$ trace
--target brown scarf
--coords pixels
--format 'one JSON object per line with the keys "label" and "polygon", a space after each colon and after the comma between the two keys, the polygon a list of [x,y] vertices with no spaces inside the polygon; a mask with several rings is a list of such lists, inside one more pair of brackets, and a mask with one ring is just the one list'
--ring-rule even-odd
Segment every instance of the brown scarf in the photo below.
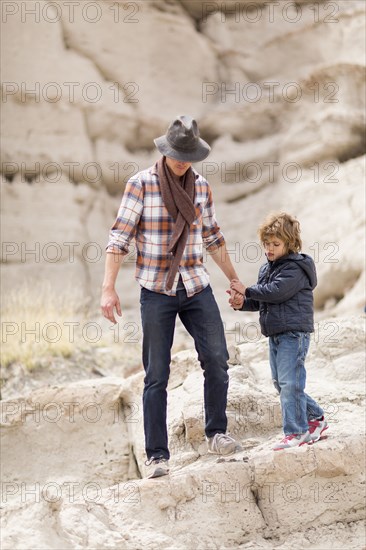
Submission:
{"label": "brown scarf", "polygon": [[194,203],[195,193],[195,176],[192,168],[189,168],[183,177],[181,185],[178,179],[173,177],[166,164],[164,155],[157,163],[157,168],[163,202],[169,213],[175,221],[174,230],[171,238],[169,244],[168,252],[172,253],[173,259],[169,269],[166,285],[166,290],[171,290],[186,244],[189,232],[189,228],[196,216]]}

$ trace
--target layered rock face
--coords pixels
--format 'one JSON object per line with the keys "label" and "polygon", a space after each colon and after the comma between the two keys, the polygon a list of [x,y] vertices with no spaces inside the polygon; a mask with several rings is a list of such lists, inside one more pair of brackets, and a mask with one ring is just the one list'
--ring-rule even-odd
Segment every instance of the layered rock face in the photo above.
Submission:
{"label": "layered rock face", "polygon": [[[109,331],[98,310],[106,243],[127,179],[159,158],[152,139],[163,134],[174,115],[188,113],[198,119],[202,137],[212,145],[211,156],[195,166],[212,184],[218,218],[239,276],[248,285],[254,283],[264,256],[255,230],[269,210],[286,210],[301,220],[304,251],[315,258],[319,282],[315,291],[316,327],[308,362],[308,390],[325,408],[330,426],[328,439],[308,447],[274,454],[270,449],[282,432],[279,401],[269,378],[266,340],[259,337],[256,316],[229,311],[226,294],[227,282],[211,261],[205,258],[230,345],[229,429],[243,443],[243,452],[224,460],[206,454],[203,427],[202,378],[191,341],[178,324],[176,348],[186,349],[173,358],[169,394],[169,433],[173,468],[169,478],[144,481],[144,448],[141,401],[143,379],[137,347],[141,340],[138,284],[134,282],[134,248],[122,269],[117,285],[125,315],[121,324],[121,365],[109,370],[106,359],[102,378],[88,379],[86,364],[91,356],[80,356],[79,374],[86,379],[68,384],[70,369],[55,377],[35,371],[20,389],[19,372],[3,391],[3,548],[139,548],[182,550],[223,548],[360,548],[365,544],[363,526],[364,405],[363,376],[364,353],[365,223],[365,3],[360,0],[325,2],[157,0],[76,2],[16,1],[2,3],[2,139],[1,158],[2,224],[2,299],[7,305],[5,338],[21,346],[27,330],[34,331],[38,317],[28,324],[10,305],[23,290],[30,305],[47,283],[52,295],[68,300],[76,292],[77,321],[91,320]],[[40,330],[53,322],[69,332],[76,318],[55,313]],[[134,376],[124,376],[126,357],[133,356]]]}
{"label": "layered rock face", "polygon": [[[212,183],[222,226],[233,246],[256,239],[255,229],[264,212],[276,207],[290,209],[304,224],[304,239],[315,259],[329,255],[343,265],[344,276],[339,279],[339,265],[328,261],[325,277],[320,277],[318,304],[338,305],[347,310],[335,280],[353,294],[352,307],[360,311],[363,270],[349,243],[358,242],[364,221],[362,182],[364,171],[364,116],[365,98],[364,25],[365,9],[363,1],[311,2],[216,2],[151,0],[142,2],[109,1],[72,5],[61,2],[14,2],[3,7],[3,45],[2,128],[5,136],[1,153],[2,190],[4,194],[3,219],[3,249],[4,291],[38,278],[39,272],[58,289],[60,278],[78,286],[95,304],[98,300],[107,238],[127,177],[158,159],[152,139],[164,133],[170,120],[178,113],[189,112],[199,120],[202,134],[212,147],[212,155],[198,167]],[[245,273],[254,278],[259,264],[243,253],[240,259],[247,262]],[[135,287],[125,305],[131,308],[138,294]],[[220,276],[213,272],[214,283],[220,284]],[[357,164],[346,163],[357,156]]]}
{"label": "layered rock face", "polygon": [[173,357],[169,387],[168,419],[171,471],[169,477],[153,480],[139,478],[145,473],[141,400],[143,373],[125,379],[113,377],[40,388],[23,397],[10,397],[2,402],[2,447],[9,450],[3,460],[3,545],[7,548],[23,548],[27,545],[36,548],[124,548],[129,549],[254,548],[328,548],[332,543],[358,549],[362,543],[362,520],[364,516],[364,373],[363,368],[364,320],[335,318],[332,325],[322,322],[313,338],[308,363],[308,392],[323,405],[329,423],[328,438],[309,446],[278,452],[270,450],[282,431],[279,399],[270,381],[266,339],[236,346],[229,367],[230,385],[227,411],[230,431],[243,446],[243,451],[226,458],[208,455],[204,435],[202,375],[194,352],[184,351]]}

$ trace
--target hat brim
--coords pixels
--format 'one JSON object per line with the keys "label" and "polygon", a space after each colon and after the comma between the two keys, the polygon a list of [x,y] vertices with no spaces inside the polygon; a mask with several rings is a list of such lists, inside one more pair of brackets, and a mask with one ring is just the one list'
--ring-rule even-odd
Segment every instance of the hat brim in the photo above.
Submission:
{"label": "hat brim", "polygon": [[173,148],[168,142],[165,135],[154,139],[154,143],[161,154],[167,157],[172,158],[179,161],[190,162],[198,162],[204,160],[210,154],[211,148],[205,141],[200,138],[199,139],[197,146],[193,151],[179,151]]}

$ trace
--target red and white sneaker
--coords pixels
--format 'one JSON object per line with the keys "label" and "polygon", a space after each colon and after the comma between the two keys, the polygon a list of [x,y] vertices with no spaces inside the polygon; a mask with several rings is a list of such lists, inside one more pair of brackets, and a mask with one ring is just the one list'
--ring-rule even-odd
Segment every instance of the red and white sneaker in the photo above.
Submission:
{"label": "red and white sneaker", "polygon": [[324,416],[323,415],[320,419],[310,420],[308,423],[310,436],[313,443],[314,442],[318,441],[321,437],[324,431],[328,429],[328,425],[324,418]]}
{"label": "red and white sneaker", "polygon": [[309,430],[303,434],[291,434],[287,435],[278,443],[273,448],[274,451],[279,450],[301,446],[305,444],[312,444],[313,442],[310,435]]}

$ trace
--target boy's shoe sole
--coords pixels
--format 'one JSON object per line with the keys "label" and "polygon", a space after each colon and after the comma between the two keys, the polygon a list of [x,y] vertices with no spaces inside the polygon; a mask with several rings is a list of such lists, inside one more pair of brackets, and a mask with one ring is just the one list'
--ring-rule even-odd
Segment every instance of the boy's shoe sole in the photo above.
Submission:
{"label": "boy's shoe sole", "polygon": [[295,449],[304,445],[311,445],[315,442],[311,440],[310,441],[306,441],[301,443],[299,445],[288,447],[284,447],[274,448],[271,450],[276,451],[282,451],[290,449]]}
{"label": "boy's shoe sole", "polygon": [[327,435],[322,435],[316,440],[312,441],[312,445],[313,443],[317,443],[324,440],[328,439],[330,437]]}
{"label": "boy's shoe sole", "polygon": [[[306,442],[301,443],[298,447],[305,445],[312,445],[321,441],[328,439],[329,437],[328,435],[319,435],[321,436],[317,439]],[[273,448],[274,451],[285,450],[287,450],[289,447],[285,448]],[[323,430],[322,434],[324,433],[328,426]],[[290,448],[295,448],[297,447],[292,447]]]}
{"label": "boy's shoe sole", "polygon": [[284,437],[276,446],[271,449],[274,451],[283,450],[302,446],[306,444],[310,446],[313,442],[310,436],[310,432],[308,431],[303,434],[299,435],[294,434],[290,434]]}

